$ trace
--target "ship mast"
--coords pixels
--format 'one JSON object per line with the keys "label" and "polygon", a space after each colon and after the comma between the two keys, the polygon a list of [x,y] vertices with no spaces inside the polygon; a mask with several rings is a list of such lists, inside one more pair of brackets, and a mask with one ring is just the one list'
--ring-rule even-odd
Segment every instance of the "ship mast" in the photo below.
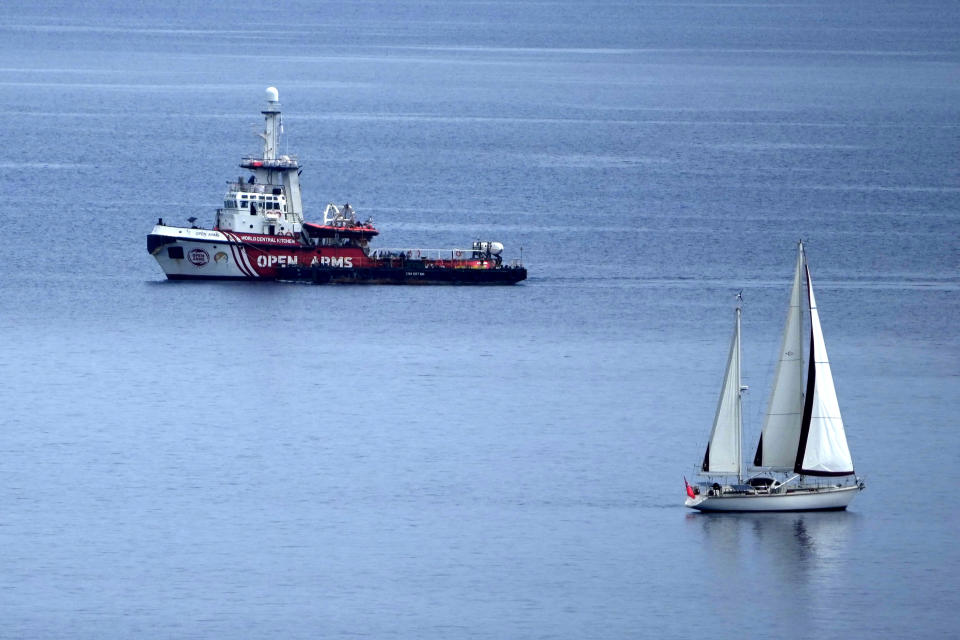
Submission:
{"label": "ship mast", "polygon": [[275,87],[268,87],[266,91],[268,104],[261,112],[265,118],[264,132],[257,134],[263,141],[263,148],[261,157],[246,157],[242,159],[240,166],[253,172],[257,183],[265,185],[275,185],[282,184],[288,204],[288,210],[293,216],[296,222],[303,223],[303,211],[299,180],[300,165],[295,157],[285,155],[277,156],[281,131],[281,114],[278,91]]}
{"label": "ship mast", "polygon": [[262,111],[265,117],[265,131],[260,136],[264,139],[263,154],[263,160],[275,160],[279,137],[280,106],[278,95],[278,90],[274,87],[268,87],[266,91],[268,98],[268,107]]}

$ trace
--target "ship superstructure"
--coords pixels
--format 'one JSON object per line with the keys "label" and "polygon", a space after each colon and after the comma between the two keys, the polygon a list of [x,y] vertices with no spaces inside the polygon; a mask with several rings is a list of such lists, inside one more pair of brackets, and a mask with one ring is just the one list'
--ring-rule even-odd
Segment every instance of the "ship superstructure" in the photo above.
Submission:
{"label": "ship superstructure", "polygon": [[301,166],[295,156],[277,154],[283,125],[277,88],[267,88],[267,106],[262,111],[265,121],[261,155],[243,157],[239,166],[248,173],[229,183],[222,207],[217,210],[214,229],[172,226],[160,219],[148,236],[147,247],[171,280],[247,279],[293,280],[320,283],[406,283],[511,284],[526,278],[526,270],[518,260],[506,266],[501,257],[503,246],[497,242],[473,242],[469,249],[370,249],[369,242],[379,233],[370,220],[359,222],[352,206],[328,204],[321,223],[305,222],[299,180]]}
{"label": "ship superstructure", "polygon": [[258,157],[249,156],[242,159],[240,166],[251,173],[245,181],[241,175],[235,183],[230,183],[224,202],[224,207],[217,212],[216,227],[223,230],[239,232],[250,232],[268,235],[292,236],[301,232],[303,221],[303,211],[299,180],[300,166],[296,158],[286,155],[278,156],[277,152],[282,122],[277,89],[271,87],[267,90],[269,106],[261,112],[265,117],[265,129],[260,135],[263,139],[262,155]]}

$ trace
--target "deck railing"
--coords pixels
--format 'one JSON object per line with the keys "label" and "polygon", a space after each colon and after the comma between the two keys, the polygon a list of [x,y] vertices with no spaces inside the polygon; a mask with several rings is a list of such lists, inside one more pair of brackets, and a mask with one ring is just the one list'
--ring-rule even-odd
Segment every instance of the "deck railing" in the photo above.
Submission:
{"label": "deck railing", "polygon": [[458,261],[492,259],[483,252],[470,249],[440,249],[378,248],[370,251],[370,257],[375,259],[398,258],[402,257],[411,260],[431,260]]}
{"label": "deck railing", "polygon": [[272,159],[266,159],[254,156],[244,156],[241,161],[241,165],[245,168],[290,169],[299,167],[297,157],[288,155]]}
{"label": "deck railing", "polygon": [[[227,183],[231,192],[253,193],[262,194],[279,195],[283,194],[282,185],[259,183],[249,183],[245,181],[236,182],[232,181],[228,181]],[[280,189],[280,194],[273,193],[274,189]]]}

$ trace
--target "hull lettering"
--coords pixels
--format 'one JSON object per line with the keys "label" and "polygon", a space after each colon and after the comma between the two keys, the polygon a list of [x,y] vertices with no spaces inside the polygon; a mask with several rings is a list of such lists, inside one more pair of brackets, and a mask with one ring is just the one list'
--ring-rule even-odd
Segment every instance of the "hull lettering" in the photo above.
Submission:
{"label": "hull lettering", "polygon": [[314,257],[311,263],[311,266],[315,265],[328,266],[342,268],[353,268],[353,262],[352,257],[347,257],[339,256],[335,257],[327,256],[322,256],[318,257]]}
{"label": "hull lettering", "polygon": [[257,257],[257,267],[266,268],[278,266],[293,266],[298,264],[298,256],[274,255],[262,255],[262,254]]}

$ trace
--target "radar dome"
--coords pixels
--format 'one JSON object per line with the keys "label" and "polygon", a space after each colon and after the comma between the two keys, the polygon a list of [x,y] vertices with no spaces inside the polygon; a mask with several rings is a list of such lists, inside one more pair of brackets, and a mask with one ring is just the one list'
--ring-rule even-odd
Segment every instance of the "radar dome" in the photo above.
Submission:
{"label": "radar dome", "polygon": [[266,89],[266,93],[267,95],[268,101],[273,102],[278,102],[279,98],[278,96],[278,92],[277,88],[271,86]]}

